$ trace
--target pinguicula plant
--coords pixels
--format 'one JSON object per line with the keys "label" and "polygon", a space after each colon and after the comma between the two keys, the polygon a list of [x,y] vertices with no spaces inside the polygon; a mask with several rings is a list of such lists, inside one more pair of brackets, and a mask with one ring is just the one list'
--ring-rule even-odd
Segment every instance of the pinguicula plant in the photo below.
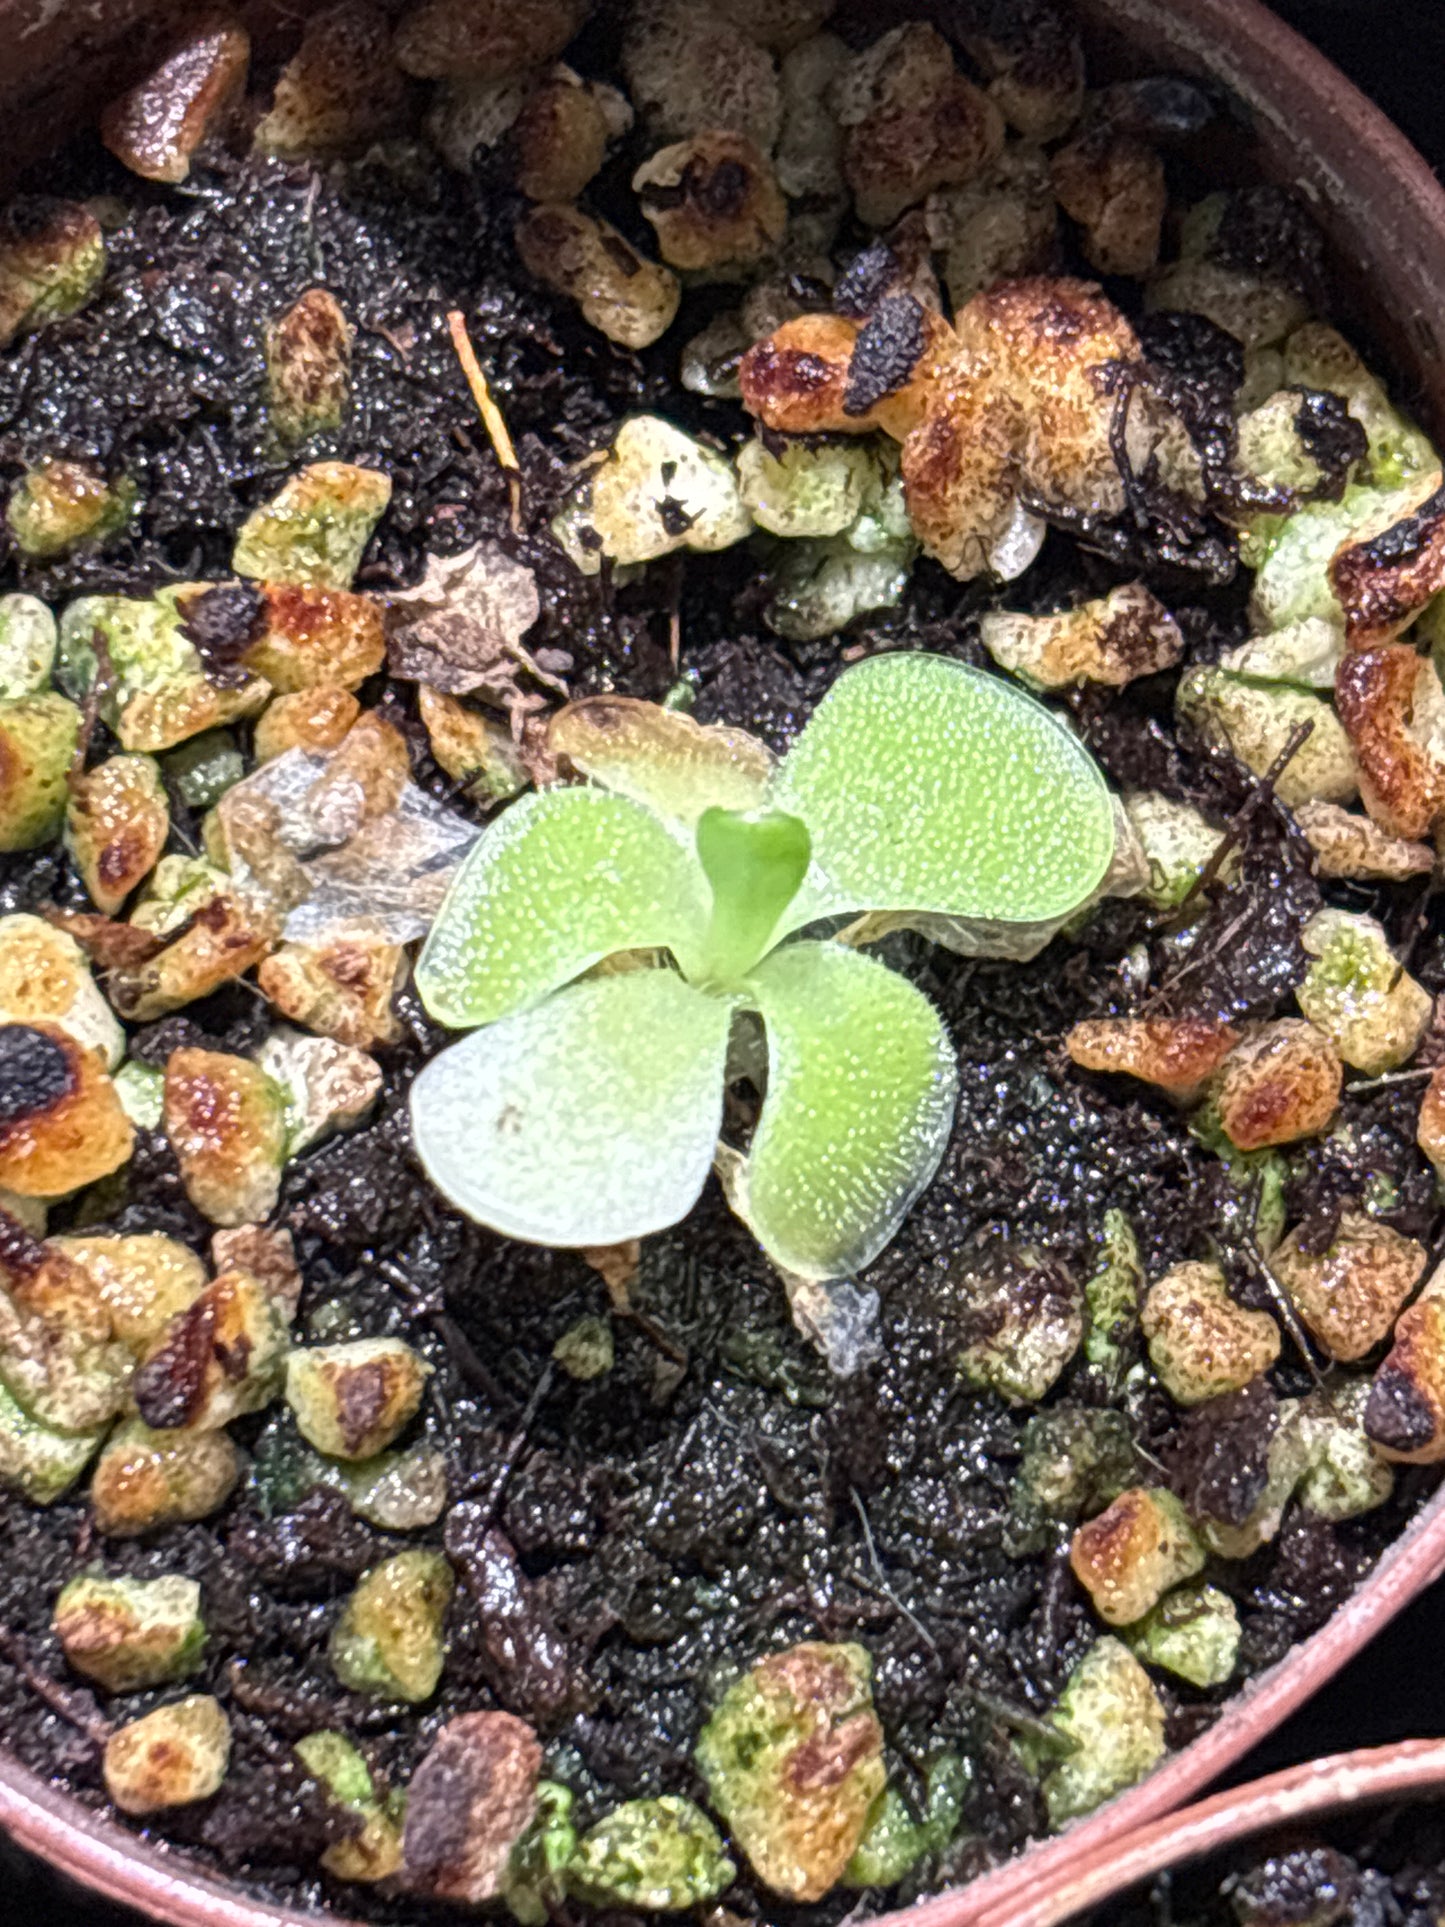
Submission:
{"label": "pinguicula plant", "polygon": [[857,949],[859,936],[908,925],[969,954],[1027,955],[1099,889],[1114,851],[1113,805],[1097,766],[1054,713],[1001,679],[939,656],[894,653],[845,670],[780,763],[755,739],[623,698],[589,698],[556,718],[553,744],[591,781],[537,791],[511,806],[478,842],[444,904],[418,965],[418,990],[435,1021],[472,1033],[428,1063],[412,1089],[414,1141],[430,1178],[461,1211],[511,1237],[562,1248],[611,1245],[675,1225],[696,1202],[718,1149],[726,1084],[743,1066],[765,1095],[744,1161],[730,1159],[729,1198],[772,1259],[788,1273],[820,1280],[854,1273],[880,1252],[936,1170],[950,1134],[958,1081],[954,1052],[937,1010],[911,982]]}

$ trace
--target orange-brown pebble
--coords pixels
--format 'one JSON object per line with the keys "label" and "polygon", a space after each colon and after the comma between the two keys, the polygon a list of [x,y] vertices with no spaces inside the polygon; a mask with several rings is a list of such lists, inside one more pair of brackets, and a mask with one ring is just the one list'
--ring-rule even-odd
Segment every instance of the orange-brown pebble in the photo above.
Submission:
{"label": "orange-brown pebble", "polygon": [[308,288],[267,330],[268,410],[274,432],[285,448],[294,448],[314,434],[335,430],[344,418],[350,399],[350,371],[353,331],[336,297],[325,287]]}
{"label": "orange-brown pebble", "polygon": [[922,420],[903,445],[902,472],[910,521],[927,550],[950,572],[966,580],[990,566],[993,552],[1017,514],[1021,488],[1053,506],[1110,515],[1124,506],[1123,483],[1112,444],[1115,405],[1109,391],[1109,371],[1139,360],[1138,340],[1126,319],[1095,286],[1075,280],[1037,277],[999,283],[974,297],[956,318],[957,352],[933,385]]}
{"label": "orange-brown pebble", "polygon": [[1388,643],[1406,629],[1445,585],[1445,488],[1437,488],[1420,506],[1385,529],[1342,546],[1329,565],[1330,583],[1345,614],[1346,640],[1352,649],[1365,649]]}
{"label": "orange-brown pebble", "polygon": [[1066,1040],[1070,1058],[1083,1069],[1129,1075],[1154,1085],[1184,1102],[1197,1094],[1240,1041],[1238,1031],[1213,1018],[1110,1018],[1086,1020],[1075,1025]]}
{"label": "orange-brown pebble", "polygon": [[1283,1020],[1266,1025],[1240,1043],[1224,1062],[1214,1094],[1221,1125],[1235,1148],[1246,1152],[1289,1143],[1320,1134],[1328,1126],[1338,1106],[1343,1080],[1343,1064],[1331,1041],[1313,1025],[1299,1020]]}
{"label": "orange-brown pebble", "polygon": [[97,1462],[89,1491],[97,1530],[107,1537],[130,1538],[173,1524],[205,1518],[222,1506],[241,1476],[241,1458],[232,1440],[224,1430],[197,1432],[175,1428],[153,1431],[138,1420],[127,1420],[112,1434]]}
{"label": "orange-brown pebble", "polygon": [[0,1187],[24,1197],[60,1197],[112,1173],[130,1158],[135,1132],[99,1059],[55,1023],[36,1023],[0,1025]]}
{"label": "orange-brown pebble", "polygon": [[908,378],[880,398],[862,405],[849,395],[855,371],[854,356],[866,324],[833,314],[804,314],[791,319],[745,354],[738,373],[744,406],[768,427],[784,434],[867,433],[879,428],[900,441],[908,438],[930,410],[935,392],[950,368],[957,346],[953,331],[940,315],[918,304],[919,353]]}
{"label": "orange-brown pebble", "polygon": [[402,17],[395,39],[396,60],[407,73],[426,79],[466,77],[482,80],[504,80],[545,63],[558,55],[584,22],[591,0],[447,0],[420,0]]}
{"label": "orange-brown pebble", "polygon": [[1106,1510],[1077,1528],[1071,1544],[1070,1563],[1076,1577],[1088,1592],[1096,1612],[1111,1626],[1128,1625],[1143,1617],[1170,1588],[1200,1571],[1205,1561],[1204,1550],[1177,1498],[1162,1489],[1135,1487],[1120,1494]]}
{"label": "orange-brown pebble", "polygon": [[956,327],[965,360],[984,384],[1009,389],[1021,399],[1024,412],[1024,441],[1020,450],[1024,480],[1049,502],[1111,512],[1111,504],[1123,506],[1123,488],[1111,441],[1115,410],[1106,379],[1111,367],[1139,361],[1139,343],[1130,322],[1096,285],[1070,277],[1036,277],[1000,283],[973,298],[957,318]]}
{"label": "orange-brown pebble", "polygon": [[367,595],[341,590],[321,589],[285,584],[262,585],[264,627],[243,656],[244,666],[267,679],[282,696],[329,685],[352,690],[381,667],[386,651],[384,623],[380,606]]}
{"label": "orange-brown pebble", "polygon": [[1368,816],[1361,816],[1333,803],[1316,801],[1299,804],[1292,813],[1315,854],[1318,871],[1323,876],[1356,880],[1401,882],[1433,871],[1436,855],[1428,844],[1391,836]]}
{"label": "orange-brown pebble", "polygon": [[1424,1093],[1418,1118],[1416,1137],[1419,1146],[1439,1174],[1445,1175],[1445,1063],[1434,1070]]}
{"label": "orange-brown pebble", "polygon": [[241,24],[216,17],[198,25],[145,79],[111,103],[100,117],[101,140],[130,171],[146,179],[173,184],[186,180],[193,156],[204,139],[224,125],[244,86],[250,57],[250,38]]}
{"label": "orange-brown pebble", "polygon": [[258,1279],[239,1269],[221,1273],[166,1326],[137,1368],[131,1386],[135,1407],[144,1423],[157,1429],[219,1430],[236,1417],[262,1408],[280,1394],[289,1346],[289,1307]]}
{"label": "orange-brown pebble", "polygon": [[147,1022],[209,994],[220,985],[244,974],[274,947],[278,934],[277,922],[270,912],[257,908],[254,902],[224,891],[202,904],[183,933],[153,956],[113,972],[107,988],[116,1011],[130,1021]]}
{"label": "orange-brown pebble", "polygon": [[361,1049],[398,1041],[403,1030],[393,1008],[394,995],[404,980],[407,966],[405,949],[380,937],[340,936],[319,945],[286,944],[263,963],[257,977],[261,990],[282,1015],[316,1033]]}
{"label": "orange-brown pebble", "polygon": [[1337,712],[1353,747],[1359,768],[1360,792],[1370,816],[1389,835],[1413,841],[1427,837],[1445,802],[1445,773],[1410,727],[1416,715],[1441,708],[1440,680],[1431,661],[1407,645],[1398,644],[1348,653],[1337,670],[1335,697]]}
{"label": "orange-brown pebble", "polygon": [[514,240],[524,266],[546,284],[576,301],[585,320],[612,340],[632,350],[648,346],[663,334],[676,316],[681,297],[680,286],[671,271],[639,254],[619,231],[597,217],[567,203],[544,203],[533,206],[517,223]]}
{"label": "orange-brown pebble", "polygon": [[298,50],[278,78],[272,106],[255,130],[255,144],[261,152],[285,158],[328,159],[350,157],[405,127],[413,93],[393,54],[390,22],[384,9],[365,0],[345,0],[310,16]]}
{"label": "orange-brown pebble", "polygon": [[1422,1245],[1359,1211],[1344,1212],[1329,1248],[1315,1254],[1302,1248],[1300,1229],[1290,1234],[1271,1255],[1270,1265],[1313,1338],[1331,1358],[1347,1362],[1361,1358],[1386,1337],[1424,1270],[1428,1256]]}
{"label": "orange-brown pebble", "polygon": [[522,193],[536,202],[574,202],[602,167],[614,126],[597,91],[563,66],[543,78],[526,100],[509,133],[516,160],[516,182]]}
{"label": "orange-brown pebble", "polygon": [[701,270],[760,263],[780,244],[787,226],[788,208],[768,158],[743,134],[715,128],[660,149],[634,173],[632,184],[645,215],[655,230],[661,259],[678,269]]}
{"label": "orange-brown pebble", "polygon": [[974,9],[959,22],[961,45],[988,81],[988,93],[1004,113],[1009,125],[1029,142],[1050,142],[1065,134],[1078,117],[1085,98],[1086,72],[1078,25],[1062,7],[1035,4],[1026,8]]}
{"label": "orange-brown pebble", "polygon": [[1087,262],[1101,273],[1143,278],[1157,265],[1168,193],[1163,162],[1157,152],[1140,140],[1102,128],[1076,139],[1054,153],[1051,164],[1052,185],[1060,207],[1084,229],[1083,248]]}
{"label": "orange-brown pebble", "polygon": [[170,827],[168,800],[157,769],[150,757],[125,754],[111,757],[72,782],[67,810],[66,841],[93,902],[102,913],[113,916],[155,866],[164,850]]}
{"label": "orange-brown pebble", "polygon": [[360,715],[360,703],[354,694],[335,685],[323,683],[273,699],[256,724],[253,741],[257,762],[265,762],[295,747],[322,754],[338,747]]}
{"label": "orange-brown pebble", "polygon": [[1167,1391],[1181,1405],[1192,1406],[1241,1389],[1276,1363],[1280,1347],[1280,1331],[1271,1315],[1238,1304],[1219,1265],[1189,1260],[1174,1267],[1148,1289],[1141,1311],[1141,1326],[1154,1370]]}
{"label": "orange-brown pebble", "polygon": [[1004,145],[1004,118],[996,105],[957,71],[949,44],[934,27],[916,20],[891,31],[857,57],[835,86],[834,105],[845,131],[843,169],[860,219],[871,226],[884,226],[935,189],[969,180],[998,155]]}
{"label": "orange-brown pebble", "polygon": [[286,1113],[282,1091],[254,1062],[228,1053],[186,1048],[173,1051],[166,1063],[162,1120],[191,1203],[215,1224],[233,1226],[265,1220],[276,1203],[286,1145]]}
{"label": "orange-brown pebble", "polygon": [[217,1274],[232,1270],[245,1271],[264,1286],[269,1295],[281,1303],[289,1316],[294,1313],[300,1298],[302,1280],[291,1231],[248,1223],[238,1227],[216,1230],[211,1239],[212,1266]]}
{"label": "orange-brown pebble", "polygon": [[1377,1371],[1365,1410],[1365,1432],[1385,1459],[1406,1463],[1429,1464],[1445,1458],[1445,1299],[1427,1296],[1401,1313],[1396,1323],[1393,1346]]}
{"label": "orange-brown pebble", "polygon": [[876,411],[857,419],[843,413],[850,363],[860,324],[833,314],[811,314],[795,317],[748,351],[740,365],[739,380],[744,407],[769,428],[782,433],[865,432],[877,426]]}

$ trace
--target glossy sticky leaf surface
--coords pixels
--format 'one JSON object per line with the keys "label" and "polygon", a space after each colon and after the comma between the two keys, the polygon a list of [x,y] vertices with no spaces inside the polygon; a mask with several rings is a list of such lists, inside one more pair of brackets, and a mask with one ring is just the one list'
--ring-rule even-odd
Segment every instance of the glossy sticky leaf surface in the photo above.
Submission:
{"label": "glossy sticky leaf surface", "polygon": [[1047,708],[997,677],[936,655],[894,653],[857,665],[838,679],[779,768],[770,800],[808,823],[815,867],[790,919],[794,927],[815,917],[856,910],[919,910],[970,918],[1033,922],[1065,915],[1088,898],[1106,872],[1114,847],[1114,820],[1104,779],[1083,747]]}
{"label": "glossy sticky leaf surface", "polygon": [[802,941],[773,952],[752,975],[749,988],[765,1024],[769,1062],[767,1094],[749,1156],[746,1186],[748,1221],[762,1244],[780,1265],[805,1277],[825,1278],[855,1272],[889,1243],[907,1210],[933,1175],[949,1138],[957,1087],[954,1053],[937,1013],[925,997],[895,972],[843,946]]}
{"label": "glossy sticky leaf surface", "polygon": [[417,986],[428,1011],[437,1021],[458,1028],[482,1025],[534,1004],[615,952],[636,948],[671,947],[690,974],[706,919],[707,892],[695,855],[681,838],[638,803],[598,790],[575,788],[536,793],[515,803],[481,838],[457,877],[417,965]]}
{"label": "glossy sticky leaf surface", "polygon": [[692,827],[706,809],[750,810],[761,805],[776,762],[768,746],[741,729],[701,725],[685,714],[634,698],[604,695],[580,699],[559,712],[549,727],[548,747],[607,789],[642,803],[671,819]]}
{"label": "glossy sticky leaf surface", "polygon": [[724,1067],[732,1008],[729,1001],[694,990],[671,971],[646,969],[572,984],[537,1008],[517,1013],[470,1035],[432,1060],[417,1077],[412,1092],[412,1125],[417,1151],[432,1181],[458,1209],[507,1236],[559,1247],[614,1244],[666,1228],[688,1214],[707,1177],[721,1119]]}

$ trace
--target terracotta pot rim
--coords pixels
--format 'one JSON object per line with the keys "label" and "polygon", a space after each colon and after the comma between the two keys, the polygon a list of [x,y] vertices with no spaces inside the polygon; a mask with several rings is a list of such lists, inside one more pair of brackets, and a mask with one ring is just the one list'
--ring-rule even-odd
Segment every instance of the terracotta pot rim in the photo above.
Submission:
{"label": "terracotta pot rim", "polygon": [[1210,1856],[1263,1831],[1339,1808],[1369,1804],[1406,1795],[1445,1792],[1445,1739],[1407,1741],[1322,1757],[1281,1771],[1184,1808],[1082,1857],[1072,1875],[1053,1884],[1044,1895],[1006,1902],[979,1918],[978,1927],[1059,1927],[1082,1912],[1118,1897],[1154,1874]]}
{"label": "terracotta pot rim", "polygon": [[[1445,1743],[1418,1743],[1299,1768],[1170,1820],[1162,1820],[1218,1776],[1300,1705],[1445,1568],[1444,1489],[1428,1502],[1359,1588],[1314,1636],[1236,1694],[1210,1730],[1121,1798],[980,1879],[887,1920],[919,1927],[1045,1927],[1066,1917],[1054,1904],[1086,1905],[1103,1870],[1168,1863],[1223,1820],[1248,1833],[1252,1799],[1301,1799],[1300,1813],[1332,1803],[1326,1773],[1349,1776],[1356,1797],[1445,1782]],[[1165,47],[1178,65],[1212,73],[1244,105],[1264,148],[1299,159],[1288,167],[1330,227],[1339,209],[1354,209],[1357,232],[1369,221],[1378,235],[1371,256],[1391,261],[1396,285],[1416,292],[1395,317],[1405,365],[1435,369],[1433,420],[1445,428],[1445,357],[1428,321],[1445,278],[1445,190],[1404,135],[1318,52],[1256,0],[1187,0],[1187,18],[1175,11],[1176,0],[1075,0],[1084,19]],[[178,1927],[356,1927],[347,1914],[297,1909],[253,1898],[157,1840],[133,1833],[0,1752],[0,1827],[63,1873],[114,1900]],[[19,40],[49,24],[56,0],[0,0],[0,15],[34,14]],[[1340,124],[1349,129],[1349,169],[1330,158]],[[946,9],[947,0],[925,0],[916,10]],[[1318,1797],[1310,1804],[1308,1783],[1318,1776]],[[1312,148],[1305,132],[1312,122],[1320,141]]]}

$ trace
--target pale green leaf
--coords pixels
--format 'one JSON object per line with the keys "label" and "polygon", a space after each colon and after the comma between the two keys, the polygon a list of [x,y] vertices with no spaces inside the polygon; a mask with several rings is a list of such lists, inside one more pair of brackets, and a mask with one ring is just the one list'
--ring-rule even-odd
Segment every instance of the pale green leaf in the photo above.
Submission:
{"label": "pale green leaf", "polygon": [[707,1177],[720,1125],[731,1003],[692,988],[670,970],[645,969],[574,983],[542,1004],[474,1032],[427,1063],[412,1087],[411,1112],[415,1147],[431,1181],[461,1211],[507,1236],[559,1247],[614,1244],[664,1229],[688,1214]]}
{"label": "pale green leaf", "polygon": [[556,714],[549,728],[548,747],[604,787],[646,805],[660,815],[691,827],[709,807],[746,811],[762,806],[776,761],[766,744],[742,730],[718,725],[700,725],[689,716],[640,699],[601,694],[573,702]]}
{"label": "pale green leaf", "polygon": [[748,1159],[742,1202],[752,1231],[780,1266],[803,1277],[826,1278],[857,1272],[883,1249],[937,1168],[951,1129],[957,1086],[955,1056],[940,1019],[929,1001],[904,978],[843,945],[802,941],[774,951],[752,974],[749,988],[767,1030],[768,1091]]}
{"label": "pale green leaf", "polygon": [[817,917],[857,910],[916,910],[972,919],[1039,923],[1065,915],[1088,899],[1109,868],[1115,833],[1110,799],[1101,772],[1064,723],[1042,704],[996,676],[933,654],[891,654],[858,664],[840,676],[781,765],[770,800],[806,821],[813,840],[813,870],[787,921],[794,928]]}
{"label": "pale green leaf", "polygon": [[487,1023],[532,1005],[610,955],[630,949],[671,948],[689,974],[707,918],[707,889],[688,842],[635,802],[590,788],[565,788],[528,795],[509,808],[478,841],[449,892],[417,966],[417,987],[432,1018],[457,1029]]}

